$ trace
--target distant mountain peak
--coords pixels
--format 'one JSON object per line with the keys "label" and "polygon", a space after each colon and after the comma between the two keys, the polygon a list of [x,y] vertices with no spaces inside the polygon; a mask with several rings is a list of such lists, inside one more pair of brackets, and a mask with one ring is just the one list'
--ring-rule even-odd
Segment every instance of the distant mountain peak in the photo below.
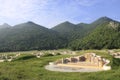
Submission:
{"label": "distant mountain peak", "polygon": [[62,22],[65,23],[72,23],[68,21],[64,21],[66,22]]}
{"label": "distant mountain peak", "polygon": [[62,22],[61,24],[70,24],[74,25],[74,24],[68,21],[64,21],[66,22]]}
{"label": "distant mountain peak", "polygon": [[24,26],[33,25],[37,25],[37,24],[31,21],[29,21],[27,22],[15,25],[16,26]]}
{"label": "distant mountain peak", "polygon": [[102,16],[104,17],[100,17],[103,18],[110,18],[106,16]]}
{"label": "distant mountain peak", "polygon": [[5,23],[1,26],[11,26],[9,24]]}
{"label": "distant mountain peak", "polygon": [[63,22],[55,26],[56,27],[72,27],[76,25],[68,21],[64,21],[66,22]]}
{"label": "distant mountain peak", "polygon": [[36,24],[34,22],[30,21],[29,21],[25,23]]}
{"label": "distant mountain peak", "polygon": [[45,27],[35,23],[31,21],[29,21],[27,22],[15,25],[14,27],[19,28],[24,28],[28,29],[26,28],[31,29],[29,28],[33,29],[32,28],[36,29],[34,28],[39,29],[49,29]]}
{"label": "distant mountain peak", "polygon": [[112,20],[112,19],[106,16],[100,18],[98,19],[105,20]]}
{"label": "distant mountain peak", "polygon": [[5,23],[1,25],[0,24],[0,28],[7,28],[11,27],[9,24]]}
{"label": "distant mountain peak", "polygon": [[30,25],[42,27],[47,28],[43,26],[31,21],[29,21],[25,23],[22,24],[29,25]]}
{"label": "distant mountain peak", "polygon": [[54,30],[61,33],[61,34],[66,33],[68,33],[74,30],[76,26],[76,25],[68,21],[66,21],[64,22],[59,24],[52,28],[52,30]]}
{"label": "distant mountain peak", "polygon": [[89,24],[85,23],[81,22],[83,23],[79,23],[76,25],[87,25]]}
{"label": "distant mountain peak", "polygon": [[116,21],[111,19],[111,18],[105,16],[100,18],[99,18],[90,24],[94,24],[95,26],[101,24],[106,23],[104,22]]}

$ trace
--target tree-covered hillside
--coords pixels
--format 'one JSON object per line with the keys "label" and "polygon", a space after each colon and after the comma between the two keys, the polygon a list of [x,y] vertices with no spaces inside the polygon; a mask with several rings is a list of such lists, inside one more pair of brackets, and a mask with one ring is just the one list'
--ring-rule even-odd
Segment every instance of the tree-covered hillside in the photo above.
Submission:
{"label": "tree-covered hillside", "polygon": [[[67,39],[67,44],[69,44],[71,41],[76,40],[76,39],[83,38],[86,34],[92,30],[90,27],[88,27],[89,24],[83,25],[81,22],[80,24],[74,24],[69,22],[64,22],[52,28],[52,30],[56,31],[61,34],[61,36],[62,36]],[[90,29],[89,28],[90,28]],[[91,30],[90,30],[91,29]]]}
{"label": "tree-covered hillside", "polygon": [[120,48],[120,23],[116,21],[111,20],[110,22],[109,20],[105,22],[97,26],[98,27],[94,30],[88,35],[82,39],[79,39],[72,42],[70,46],[73,50],[88,49],[104,49],[102,48],[109,49]]}
{"label": "tree-covered hillside", "polygon": [[102,24],[105,24],[103,23],[113,20],[107,17],[102,17],[89,24],[84,23],[74,24],[67,21],[68,22],[64,22],[60,24],[59,24],[51,29],[54,30],[61,34],[61,36],[62,36],[67,39],[67,43],[68,45],[72,43],[71,42],[76,40],[77,39],[81,39],[86,36],[91,32],[97,27]]}
{"label": "tree-covered hillside", "polygon": [[60,24],[59,24],[51,29],[49,29],[34,23],[29,21],[29,22],[24,23],[13,26],[11,26],[7,24],[0,25],[0,51],[15,51],[32,50],[36,50],[51,49],[70,48],[74,50],[85,49],[100,49],[107,48],[111,49],[116,48],[120,48],[120,37],[120,23],[109,18],[105,17],[102,17],[89,24],[84,23],[74,24],[67,21]]}
{"label": "tree-covered hillside", "polygon": [[60,36],[62,36],[67,39],[67,44],[73,40],[79,37],[79,38],[82,37],[83,33],[82,35],[83,29],[83,28],[74,24],[67,21],[65,22],[64,22],[60,24],[59,24],[51,29],[55,31],[56,31],[62,35]]}
{"label": "tree-covered hillside", "polygon": [[5,23],[2,25],[0,25],[0,29],[6,28],[10,28],[11,26],[9,24]]}
{"label": "tree-covered hillside", "polygon": [[66,45],[64,43],[65,41],[58,33],[54,31],[41,26],[36,24],[32,22],[28,22],[26,23],[20,24],[13,27],[8,28],[0,29],[0,51],[11,51],[26,50],[34,50],[38,49],[36,50],[49,49],[55,49],[62,48]]}

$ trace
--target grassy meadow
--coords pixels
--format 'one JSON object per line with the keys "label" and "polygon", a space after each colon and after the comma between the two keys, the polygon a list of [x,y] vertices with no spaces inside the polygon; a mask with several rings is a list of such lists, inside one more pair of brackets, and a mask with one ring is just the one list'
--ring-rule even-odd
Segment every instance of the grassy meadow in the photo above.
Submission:
{"label": "grassy meadow", "polygon": [[[50,62],[54,61],[58,59],[60,59],[64,57],[65,57],[74,56],[72,55],[62,55],[50,56],[46,56],[39,58],[37,58],[30,53],[33,53],[37,51],[33,51],[17,52],[8,52],[5,54],[14,53],[21,53],[21,55],[16,59],[11,62],[1,62],[0,65],[0,80],[119,80],[120,78],[120,66],[118,61],[120,61],[120,59],[114,60],[113,60],[114,58],[108,54],[108,50],[86,50],[84,51],[79,51],[78,50],[77,55],[79,55],[89,52],[95,52],[96,54],[101,55],[101,56],[111,60],[111,64],[113,68],[113,69],[108,71],[92,72],[91,73],[85,72],[84,73],[78,72],[55,72],[46,70],[44,67],[46,65]],[[120,50],[114,50],[116,51],[120,51]],[[112,62],[115,61],[117,62]],[[2,52],[1,54],[3,54]]]}

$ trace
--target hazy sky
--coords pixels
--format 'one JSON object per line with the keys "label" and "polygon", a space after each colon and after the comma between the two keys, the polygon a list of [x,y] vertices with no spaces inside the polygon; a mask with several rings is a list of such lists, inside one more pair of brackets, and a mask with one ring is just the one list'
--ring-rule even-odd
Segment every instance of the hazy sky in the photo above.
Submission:
{"label": "hazy sky", "polygon": [[59,23],[66,21],[69,21],[75,23],[85,22],[88,23],[93,21],[100,17],[105,16],[107,16],[113,19],[120,21],[120,0],[0,0],[0,24],[7,23],[11,25],[15,25],[16,24],[25,22],[30,21],[32,21],[49,28],[54,26]]}

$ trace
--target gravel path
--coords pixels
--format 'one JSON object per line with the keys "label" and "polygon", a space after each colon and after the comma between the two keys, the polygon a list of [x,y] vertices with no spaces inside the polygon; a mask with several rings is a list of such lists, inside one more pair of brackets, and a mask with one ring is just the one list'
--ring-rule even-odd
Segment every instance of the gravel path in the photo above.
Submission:
{"label": "gravel path", "polygon": [[88,68],[77,68],[63,67],[55,65],[48,65],[44,67],[46,68],[45,69],[52,71],[66,72],[92,72],[103,71],[103,69],[96,69],[92,68],[94,69]]}

